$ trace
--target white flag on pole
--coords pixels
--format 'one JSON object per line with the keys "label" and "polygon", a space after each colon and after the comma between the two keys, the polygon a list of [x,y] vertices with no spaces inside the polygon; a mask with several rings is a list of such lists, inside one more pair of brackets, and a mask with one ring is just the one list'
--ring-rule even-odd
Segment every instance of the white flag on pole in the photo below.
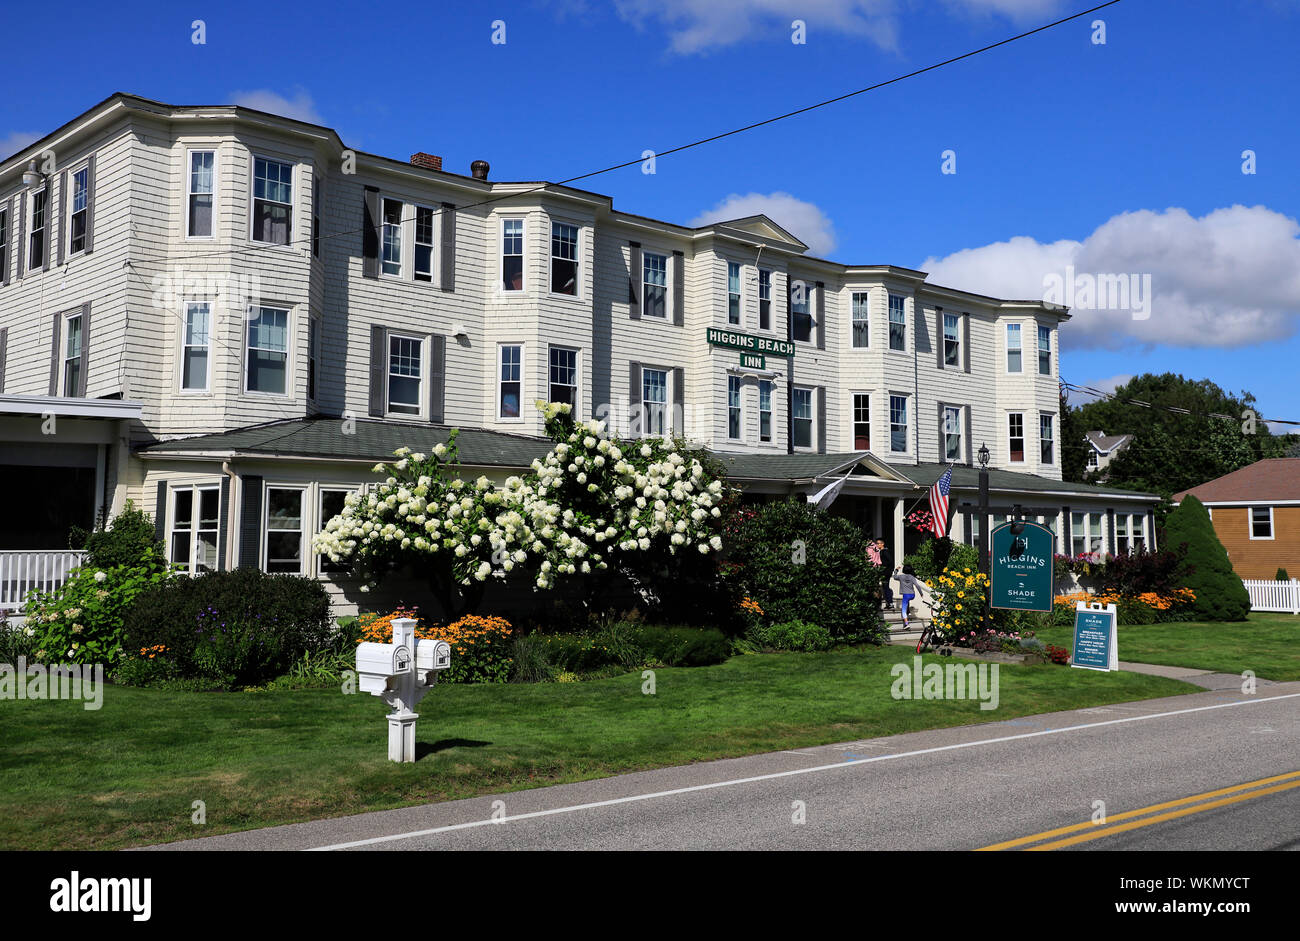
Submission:
{"label": "white flag on pole", "polygon": [[815,495],[809,494],[807,498],[808,502],[815,504],[818,509],[825,510],[834,502],[847,479],[851,476],[852,469],[844,477],[829,484]]}

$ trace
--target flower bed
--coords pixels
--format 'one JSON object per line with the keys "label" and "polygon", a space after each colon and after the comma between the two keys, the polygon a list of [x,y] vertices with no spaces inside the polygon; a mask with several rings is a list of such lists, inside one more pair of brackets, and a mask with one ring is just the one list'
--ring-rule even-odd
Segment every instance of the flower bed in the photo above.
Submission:
{"label": "flower bed", "polygon": [[511,653],[512,627],[505,618],[468,615],[446,625],[426,624],[415,607],[398,609],[386,614],[374,613],[362,614],[357,621],[358,642],[392,643],[392,620],[402,618],[416,619],[415,635],[418,639],[446,641],[452,648],[451,664],[441,677],[452,683],[483,683],[506,682],[509,678],[512,660]]}
{"label": "flower bed", "polygon": [[1115,604],[1119,623],[1137,625],[1190,620],[1196,595],[1191,589],[1181,588],[1164,593],[1150,592],[1127,594],[1111,591],[1096,593],[1076,592],[1055,596],[1052,617],[1052,624],[1073,624],[1077,602],[1109,604]]}

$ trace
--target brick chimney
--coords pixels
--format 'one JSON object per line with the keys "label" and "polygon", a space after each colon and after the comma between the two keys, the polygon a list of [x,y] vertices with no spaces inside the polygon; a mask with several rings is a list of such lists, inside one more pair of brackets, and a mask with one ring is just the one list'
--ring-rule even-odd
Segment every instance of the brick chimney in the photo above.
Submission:
{"label": "brick chimney", "polygon": [[427,169],[441,171],[442,167],[442,157],[433,155],[422,152],[411,155],[410,162],[412,165]]}

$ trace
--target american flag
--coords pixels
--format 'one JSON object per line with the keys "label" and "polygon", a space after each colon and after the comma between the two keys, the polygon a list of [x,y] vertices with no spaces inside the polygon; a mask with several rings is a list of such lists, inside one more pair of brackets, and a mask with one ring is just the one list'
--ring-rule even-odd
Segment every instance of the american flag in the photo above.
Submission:
{"label": "american flag", "polygon": [[933,519],[932,530],[936,538],[943,538],[947,533],[949,498],[952,476],[950,467],[936,482],[929,491],[929,503]]}

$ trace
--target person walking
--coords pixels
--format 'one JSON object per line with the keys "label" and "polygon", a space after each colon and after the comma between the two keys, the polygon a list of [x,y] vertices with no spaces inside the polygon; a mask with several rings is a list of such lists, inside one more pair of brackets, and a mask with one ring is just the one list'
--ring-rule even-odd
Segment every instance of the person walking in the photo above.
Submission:
{"label": "person walking", "polygon": [[881,566],[883,570],[882,586],[885,603],[885,610],[893,610],[894,606],[893,590],[890,583],[892,574],[894,570],[894,557],[881,537],[877,537],[876,543]]}
{"label": "person walking", "polygon": [[909,603],[924,591],[924,584],[915,575],[912,565],[904,565],[894,577],[899,583],[901,598],[901,610],[904,629],[909,626]]}

